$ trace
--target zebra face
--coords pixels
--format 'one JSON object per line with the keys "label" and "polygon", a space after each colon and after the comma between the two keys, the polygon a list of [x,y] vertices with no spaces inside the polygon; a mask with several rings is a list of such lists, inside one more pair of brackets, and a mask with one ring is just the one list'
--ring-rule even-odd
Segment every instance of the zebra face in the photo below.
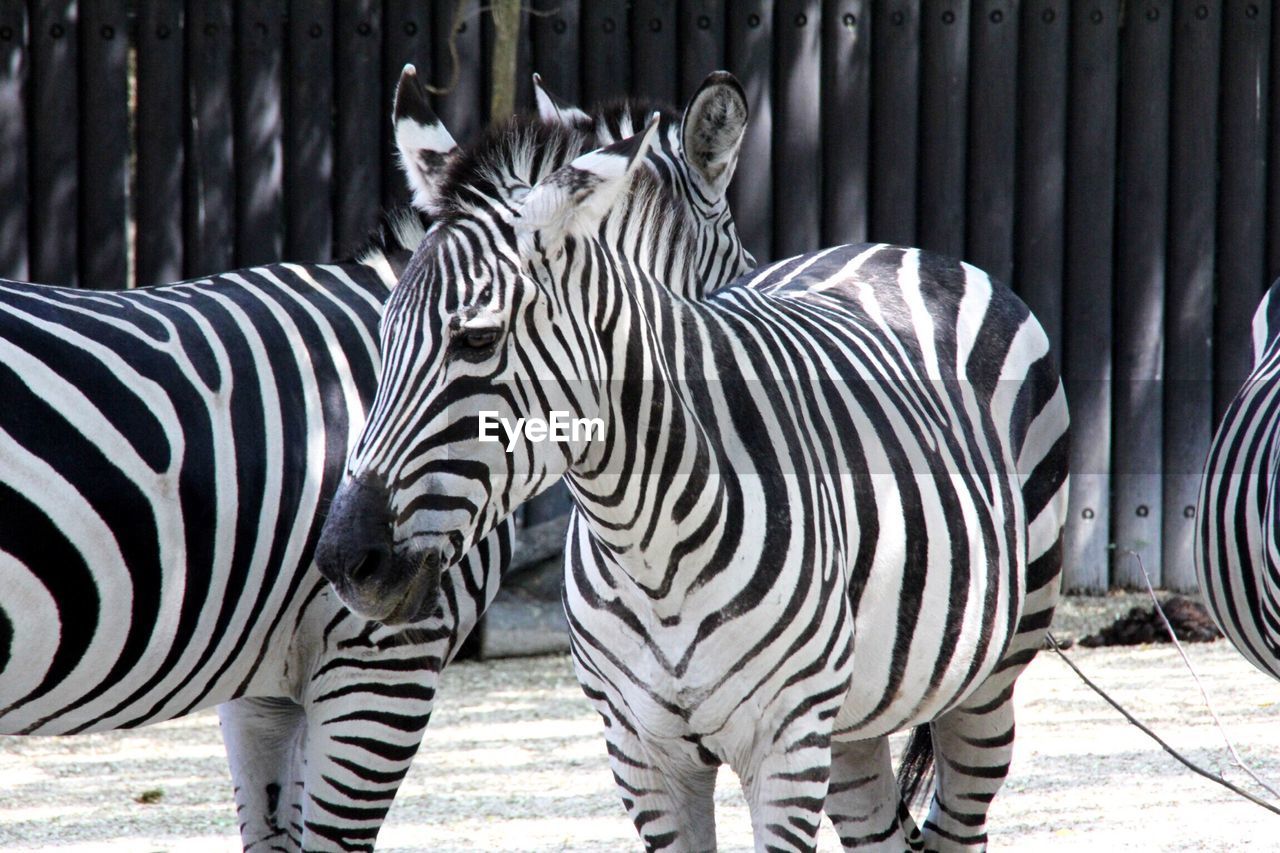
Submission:
{"label": "zebra face", "polygon": [[[348,476],[335,497],[317,551],[317,563],[346,605],[359,615],[391,624],[430,616],[438,602],[441,573],[458,561],[516,506],[556,482],[591,438],[566,432],[566,440],[528,440],[525,425],[592,416],[594,403],[582,393],[563,327],[562,313],[521,267],[511,245],[494,244],[477,253],[474,222],[444,222],[428,235],[385,308],[382,324],[383,373],[366,425],[349,459]],[[511,240],[510,228],[494,233]]]}
{"label": "zebra face", "polygon": [[[599,315],[601,292],[571,285],[583,260],[566,257],[565,244],[591,239],[615,203],[628,197],[633,178],[655,146],[662,117],[654,113],[644,131],[587,154],[568,150],[586,141],[582,134],[533,129],[496,135],[461,153],[430,110],[416,78],[408,68],[397,91],[396,135],[403,165],[415,186],[415,204],[441,216],[418,250],[385,308],[382,327],[383,372],[366,425],[348,460],[348,476],[336,495],[317,549],[316,562],[346,604],[358,614],[389,623],[429,616],[439,600],[440,575],[517,506],[549,487],[574,465],[586,464],[594,442],[604,438],[602,364],[617,356],[617,344],[587,319]],[[713,74],[687,107],[677,139],[666,138],[649,171],[694,211],[687,219],[706,229],[684,270],[685,278],[722,284],[746,263],[723,195],[736,161],[747,111],[740,85],[726,74]],[[571,426],[555,436],[556,419]]]}

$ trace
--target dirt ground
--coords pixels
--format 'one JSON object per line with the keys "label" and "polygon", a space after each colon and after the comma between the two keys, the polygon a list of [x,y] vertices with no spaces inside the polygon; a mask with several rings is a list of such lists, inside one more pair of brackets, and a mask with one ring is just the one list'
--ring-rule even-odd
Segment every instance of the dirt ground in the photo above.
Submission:
{"label": "dirt ground", "polygon": [[[444,676],[437,713],[379,840],[386,851],[557,850],[637,850],[636,837],[613,790],[597,719],[576,685],[567,657],[456,664]],[[1280,818],[1185,770],[1084,686],[1051,652],[1034,661],[1020,683],[1017,751],[1010,778],[991,810],[991,849],[1011,851],[1085,851],[1142,850],[1223,851],[1280,849]],[[0,850],[238,851],[229,777],[212,711],[147,729],[71,738],[0,738]],[[1244,785],[1243,774],[1231,767],[1193,682],[1170,646],[1148,646],[1124,649],[1073,649],[1068,653],[1096,681],[1191,759]],[[1240,752],[1266,777],[1280,781],[1280,686],[1243,662],[1226,642],[1186,647]],[[724,771],[716,799],[722,850],[748,850],[751,844],[747,813],[732,774]],[[1142,599],[1125,596],[1069,601],[1054,632],[1078,637]],[[825,826],[820,849],[839,850],[834,834]]]}

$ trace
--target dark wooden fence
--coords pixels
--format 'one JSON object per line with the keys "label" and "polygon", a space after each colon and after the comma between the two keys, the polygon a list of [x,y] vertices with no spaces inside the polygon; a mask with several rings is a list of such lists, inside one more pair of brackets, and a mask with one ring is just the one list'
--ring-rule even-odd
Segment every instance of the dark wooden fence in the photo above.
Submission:
{"label": "dark wooden fence", "polygon": [[[879,240],[917,245],[961,256],[1013,284],[1041,318],[1062,360],[1075,424],[1068,585],[1093,590],[1141,582],[1131,549],[1167,587],[1192,587],[1191,546],[1198,476],[1212,426],[1248,368],[1248,319],[1267,282],[1280,271],[1280,164],[1280,59],[1270,60],[1280,23],[1267,2],[905,0],[533,0],[520,38],[518,106],[531,105],[530,72],[537,68],[555,92],[583,104],[625,94],[681,103],[710,69],[728,68],[744,81],[753,113],[732,198],[744,239],[761,260],[846,241]],[[454,3],[395,0],[116,0],[0,0],[0,275],[103,289],[142,285],[281,258],[315,260],[342,255],[360,243],[380,208],[406,197],[392,159],[389,112],[394,81],[406,60],[439,85],[459,66],[453,90],[436,104],[451,131],[464,142],[485,124],[493,25],[473,0],[463,27],[453,34]],[[547,521],[563,505],[551,500],[531,520]]]}

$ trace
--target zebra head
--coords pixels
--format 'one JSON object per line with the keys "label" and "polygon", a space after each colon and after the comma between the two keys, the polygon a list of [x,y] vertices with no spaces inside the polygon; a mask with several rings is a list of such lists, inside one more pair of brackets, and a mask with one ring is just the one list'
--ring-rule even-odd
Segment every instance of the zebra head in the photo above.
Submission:
{"label": "zebra head", "polygon": [[[586,253],[575,253],[633,190],[676,209],[656,239],[669,241],[672,290],[700,293],[703,276],[737,276],[749,260],[738,240],[724,200],[747,112],[741,88],[729,75],[712,75],[679,119],[653,112],[643,125],[630,111],[586,125],[580,112],[556,103],[557,114],[540,121],[517,121],[460,150],[428,108],[415,77],[397,92],[397,142],[415,188],[415,204],[436,218],[384,309],[382,328],[383,371],[367,422],[349,457],[347,476],[336,495],[317,548],[317,563],[349,608],[367,618],[393,623],[428,615],[438,600],[439,576],[518,505],[554,484],[566,471],[589,462],[604,436],[605,377],[621,343],[597,326],[583,326],[594,299],[584,291]],[[593,145],[612,136],[624,137],[600,148]]]}

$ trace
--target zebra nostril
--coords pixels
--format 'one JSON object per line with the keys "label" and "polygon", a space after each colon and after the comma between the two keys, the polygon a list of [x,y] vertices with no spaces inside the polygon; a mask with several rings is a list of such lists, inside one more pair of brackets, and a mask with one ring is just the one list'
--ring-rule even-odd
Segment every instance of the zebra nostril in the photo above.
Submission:
{"label": "zebra nostril", "polygon": [[375,549],[367,550],[360,560],[354,564],[348,572],[349,580],[356,583],[361,583],[367,580],[375,574],[381,562],[381,553]]}

